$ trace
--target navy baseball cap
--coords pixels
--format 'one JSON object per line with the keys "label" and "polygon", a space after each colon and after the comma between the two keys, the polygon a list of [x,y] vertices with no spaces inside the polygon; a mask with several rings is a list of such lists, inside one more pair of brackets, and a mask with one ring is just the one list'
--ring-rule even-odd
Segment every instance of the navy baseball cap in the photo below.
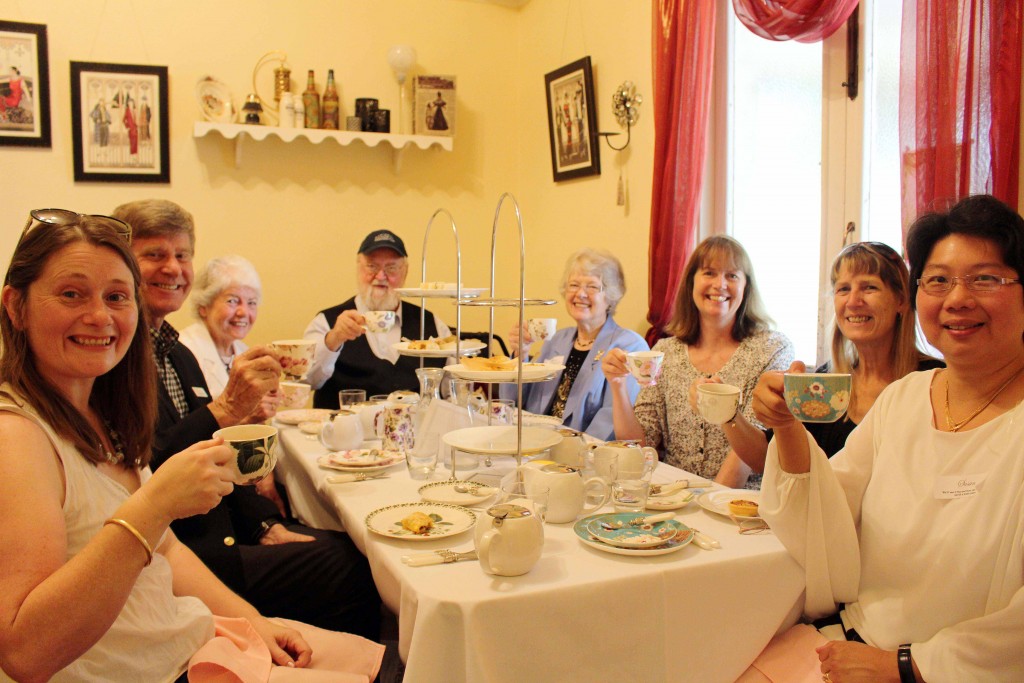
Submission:
{"label": "navy baseball cap", "polygon": [[388,229],[373,231],[363,239],[358,251],[359,254],[366,254],[380,248],[388,248],[393,250],[403,257],[407,257],[407,253],[402,239]]}

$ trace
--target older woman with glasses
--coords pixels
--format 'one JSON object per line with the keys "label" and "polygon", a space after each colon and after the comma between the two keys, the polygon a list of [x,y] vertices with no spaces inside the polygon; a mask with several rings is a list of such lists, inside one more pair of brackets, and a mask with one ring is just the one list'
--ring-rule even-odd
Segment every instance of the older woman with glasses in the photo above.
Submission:
{"label": "older woman with glasses", "polygon": [[[845,247],[833,261],[831,275],[834,316],[830,361],[817,368],[816,372],[848,373],[852,374],[852,388],[846,413],[840,420],[830,423],[808,423],[803,425],[829,458],[843,448],[849,435],[863,419],[879,395],[889,384],[911,372],[943,367],[943,363],[922,353],[917,347],[915,323],[910,300],[909,271],[903,259],[888,245],[877,242],[859,242]],[[763,471],[767,442],[773,436],[770,429],[763,445],[746,443],[736,449],[737,454],[757,472]],[[767,391],[780,382],[780,373],[764,373],[754,393]]]}
{"label": "older woman with glasses", "polygon": [[[206,512],[232,491],[231,450],[218,439],[202,441],[171,457],[154,475],[148,470],[156,413],[156,378],[146,326],[141,323],[140,269],[129,248],[130,227],[117,219],[56,210],[35,211],[15,249],[0,295],[0,472],[0,499],[5,503],[0,545],[0,667],[10,679],[68,681],[182,681],[189,663],[213,662],[205,680],[225,666],[232,671],[261,671],[265,682],[273,664],[301,669],[311,665],[312,646],[317,648],[317,669],[343,649],[350,652],[347,669],[374,678],[384,649],[360,638],[267,619],[218,580],[169,528],[170,522]],[[189,680],[204,680],[200,665]]]}
{"label": "older woman with glasses", "polygon": [[[523,408],[533,413],[551,415],[562,419],[565,425],[603,440],[614,439],[611,392],[599,366],[602,358],[610,349],[648,350],[647,344],[639,334],[618,325],[611,316],[627,289],[620,261],[608,252],[586,248],[571,255],[566,264],[560,289],[564,297],[567,311],[576,324],[558,331],[544,343],[536,361],[563,364],[567,367],[558,377],[547,382],[523,385]],[[513,353],[518,353],[521,343],[527,345],[534,341],[528,330],[518,330],[514,326],[509,335]],[[630,377],[624,388],[631,402],[636,397],[640,386]],[[508,398],[514,397],[513,389],[503,386],[502,395]]]}
{"label": "older woman with glasses", "polygon": [[947,368],[909,374],[887,386],[839,453],[830,459],[787,410],[778,376],[755,394],[755,413],[776,432],[768,449],[760,512],[806,574],[805,613],[818,621],[825,638],[805,627],[807,644],[790,649],[821,670],[825,680],[976,681],[1024,681],[1024,471],[1024,301],[1024,220],[1011,208],[987,194],[962,199],[947,212],[920,217],[908,232],[911,296],[925,337],[945,358]]}

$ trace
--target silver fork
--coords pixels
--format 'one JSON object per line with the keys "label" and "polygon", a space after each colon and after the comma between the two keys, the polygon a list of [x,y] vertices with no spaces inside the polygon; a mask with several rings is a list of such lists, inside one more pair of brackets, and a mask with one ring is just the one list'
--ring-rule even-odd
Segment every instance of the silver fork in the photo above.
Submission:
{"label": "silver fork", "polygon": [[477,559],[477,552],[474,550],[463,552],[458,552],[447,549],[434,550],[434,552],[442,557],[445,563],[451,563],[463,560]]}

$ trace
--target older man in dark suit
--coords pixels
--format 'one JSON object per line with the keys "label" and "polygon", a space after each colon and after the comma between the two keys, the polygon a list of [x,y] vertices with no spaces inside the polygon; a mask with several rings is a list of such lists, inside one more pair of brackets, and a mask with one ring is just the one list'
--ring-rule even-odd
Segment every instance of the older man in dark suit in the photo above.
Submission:
{"label": "older man in dark suit", "polygon": [[[366,560],[345,534],[308,528],[283,518],[275,504],[248,486],[239,486],[209,513],[173,522],[173,531],[229,586],[267,615],[290,618],[332,630],[345,631],[376,640],[379,636],[380,601]],[[177,332],[164,318],[182,307],[193,282],[194,225],[190,214],[174,203],[163,200],[143,200],[120,205],[113,214],[133,227],[132,247],[143,275],[143,294],[160,382],[158,420],[152,464],[155,470],[169,456],[229,425],[260,422],[274,415],[274,404],[265,397],[277,387],[280,365],[266,347],[254,347],[235,358],[224,393],[212,401],[200,368],[191,352],[177,341]]]}

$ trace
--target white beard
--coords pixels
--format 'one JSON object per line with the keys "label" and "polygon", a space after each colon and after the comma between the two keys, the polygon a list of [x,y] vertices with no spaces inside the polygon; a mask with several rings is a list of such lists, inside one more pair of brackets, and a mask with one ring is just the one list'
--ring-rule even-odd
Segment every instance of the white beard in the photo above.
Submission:
{"label": "white beard", "polygon": [[371,285],[366,285],[360,294],[369,310],[381,310],[392,311],[397,310],[400,302],[400,297],[393,289],[389,288],[382,294],[376,294],[375,288]]}

